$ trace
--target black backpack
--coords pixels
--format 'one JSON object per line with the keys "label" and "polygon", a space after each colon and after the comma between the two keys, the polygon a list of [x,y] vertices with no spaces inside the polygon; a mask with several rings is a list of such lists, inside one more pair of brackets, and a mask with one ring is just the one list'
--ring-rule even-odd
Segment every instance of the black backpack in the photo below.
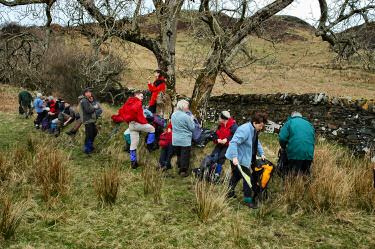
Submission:
{"label": "black backpack", "polygon": [[276,172],[278,175],[279,176],[283,178],[286,176],[287,172],[287,163],[288,159],[287,158],[287,154],[285,150],[286,149],[279,149],[278,156],[278,161],[276,167]]}
{"label": "black backpack", "polygon": [[201,163],[200,167],[193,170],[197,179],[202,180],[204,179],[208,181],[212,181],[211,180],[215,174],[217,165],[218,155],[216,154],[212,155],[209,155],[204,158]]}
{"label": "black backpack", "polygon": [[208,129],[204,128],[200,136],[196,142],[195,143],[196,146],[199,147],[204,147],[211,141],[213,141],[215,133],[213,130]]}
{"label": "black backpack", "polygon": [[268,198],[268,194],[267,189],[268,185],[271,180],[276,167],[273,163],[267,160],[256,160],[255,164],[252,165],[252,176],[251,174],[252,188],[253,190],[259,198],[260,202],[264,198]]}

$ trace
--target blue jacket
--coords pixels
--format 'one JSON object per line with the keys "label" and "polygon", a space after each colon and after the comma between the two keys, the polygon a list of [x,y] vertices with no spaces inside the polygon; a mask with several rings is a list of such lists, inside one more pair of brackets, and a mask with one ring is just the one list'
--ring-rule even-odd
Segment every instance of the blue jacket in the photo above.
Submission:
{"label": "blue jacket", "polygon": [[191,146],[192,138],[192,132],[194,131],[195,125],[193,120],[184,112],[180,110],[172,114],[171,118],[172,126],[172,145],[175,146],[185,146],[183,147]]}
{"label": "blue jacket", "polygon": [[[236,131],[232,139],[229,144],[225,157],[232,162],[234,157],[237,157],[240,165],[249,168],[251,164],[252,160],[253,145],[253,141],[255,129],[251,123],[247,123],[240,126]],[[257,151],[259,155],[265,155],[265,154],[260,143],[258,139]]]}
{"label": "blue jacket", "polygon": [[34,99],[34,105],[36,113],[40,113],[43,112],[44,107],[43,104],[43,100],[40,98],[38,97]]}
{"label": "blue jacket", "polygon": [[100,104],[96,100],[92,102],[92,104],[94,107],[97,103],[98,107],[97,111],[96,109],[96,114],[98,118],[100,117],[103,111]]}
{"label": "blue jacket", "polygon": [[313,160],[314,154],[315,134],[315,130],[312,125],[308,121],[301,117],[290,117],[284,125],[281,130],[279,134],[279,142],[282,148],[286,149],[288,159],[299,160]]}

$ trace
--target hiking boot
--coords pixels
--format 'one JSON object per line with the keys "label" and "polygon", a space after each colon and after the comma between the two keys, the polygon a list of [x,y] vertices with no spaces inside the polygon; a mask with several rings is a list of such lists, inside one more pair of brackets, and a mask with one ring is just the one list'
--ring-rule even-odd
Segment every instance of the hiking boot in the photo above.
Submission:
{"label": "hiking boot", "polygon": [[37,129],[40,129],[40,126],[39,125],[35,125],[36,130]]}
{"label": "hiking boot", "polygon": [[253,209],[257,209],[258,208],[257,204],[253,201],[254,202],[245,202],[244,205],[248,207]]}
{"label": "hiking boot", "polygon": [[160,164],[156,166],[156,170],[160,170],[164,167],[162,166],[161,166]]}
{"label": "hiking boot", "polygon": [[134,169],[138,168],[139,166],[138,162],[136,161],[132,161],[131,164],[131,168]]}
{"label": "hiking boot", "polygon": [[166,167],[168,166],[164,166],[161,168],[162,172],[165,172],[171,168]]}
{"label": "hiking boot", "polygon": [[226,198],[230,199],[228,198],[235,198],[233,199],[237,198],[237,195],[233,192],[229,192],[226,194]]}
{"label": "hiking boot", "polygon": [[184,178],[189,176],[189,173],[187,172],[181,172],[179,175]]}
{"label": "hiking boot", "polygon": [[65,132],[67,135],[72,136],[70,135],[75,135],[75,132],[71,130],[72,131]]}

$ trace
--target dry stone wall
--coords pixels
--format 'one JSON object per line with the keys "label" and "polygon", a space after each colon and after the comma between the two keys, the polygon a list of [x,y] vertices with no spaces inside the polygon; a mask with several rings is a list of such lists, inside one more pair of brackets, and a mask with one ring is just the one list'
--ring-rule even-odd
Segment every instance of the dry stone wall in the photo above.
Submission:
{"label": "dry stone wall", "polygon": [[221,110],[230,110],[231,114],[239,123],[243,123],[249,120],[252,114],[256,112],[264,112],[268,114],[269,118],[272,122],[267,128],[268,132],[278,133],[282,125],[290,115],[292,111],[299,111],[313,124],[318,134],[348,146],[357,154],[364,154],[374,152],[375,138],[375,100],[355,99],[347,97],[334,98],[321,94],[304,94],[300,95],[292,94],[251,94],[249,95],[229,95],[215,96],[210,99],[209,106],[209,121],[214,121]]}

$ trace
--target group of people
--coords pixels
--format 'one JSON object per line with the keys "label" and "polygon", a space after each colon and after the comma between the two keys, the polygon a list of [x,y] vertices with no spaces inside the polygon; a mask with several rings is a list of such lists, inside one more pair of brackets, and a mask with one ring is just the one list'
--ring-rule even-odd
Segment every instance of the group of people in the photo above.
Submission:
{"label": "group of people", "polygon": [[[124,132],[132,169],[139,167],[137,151],[140,140],[140,132],[146,133],[146,140],[147,148],[152,151],[156,142],[162,147],[160,157],[159,164],[155,169],[165,171],[172,168],[171,161],[173,155],[177,155],[177,162],[178,174],[182,177],[189,176],[191,148],[194,140],[194,133],[197,128],[197,120],[189,110],[189,102],[183,99],[178,102],[169,124],[162,128],[167,129],[162,134],[156,132],[160,128],[154,120],[157,110],[157,99],[160,93],[166,90],[165,81],[160,70],[155,70],[154,75],[156,79],[153,83],[148,78],[148,86],[152,94],[148,108],[143,108],[143,102],[144,97],[142,91],[136,91],[133,97],[128,98],[126,102],[112,118],[117,123],[124,122],[128,123],[128,129]],[[266,113],[254,113],[249,122],[239,126],[227,110],[221,112],[218,118],[219,123],[212,140],[215,145],[212,155],[216,155],[217,161],[215,172],[216,177],[220,176],[225,161],[229,160],[231,167],[231,177],[229,183],[228,198],[235,198],[235,188],[239,181],[243,178],[243,189],[245,205],[251,208],[257,208],[254,191],[245,179],[251,177],[251,168],[254,172],[254,165],[258,155],[262,160],[266,160],[266,155],[262,147],[259,137],[259,133],[267,123],[268,118]],[[52,97],[42,101],[40,92],[34,101],[35,110],[38,114],[35,123],[37,129],[42,120],[47,117],[51,123],[56,123],[56,127],[65,126],[76,120],[76,124],[72,130],[66,133],[70,135],[75,134],[83,122],[85,126],[85,143],[84,152],[91,153],[94,149],[94,141],[97,131],[95,124],[101,113],[100,105],[93,98],[90,89],[85,89],[79,99],[78,112],[76,116],[68,103],[64,103],[65,107],[60,113]],[[293,112],[291,116],[284,125],[279,135],[279,142],[282,150],[286,151],[288,173],[309,175],[314,153],[315,131],[312,125],[297,112]],[[22,96],[26,95],[20,93],[21,99],[20,106],[25,106]],[[153,118],[149,119],[150,112]]]}

